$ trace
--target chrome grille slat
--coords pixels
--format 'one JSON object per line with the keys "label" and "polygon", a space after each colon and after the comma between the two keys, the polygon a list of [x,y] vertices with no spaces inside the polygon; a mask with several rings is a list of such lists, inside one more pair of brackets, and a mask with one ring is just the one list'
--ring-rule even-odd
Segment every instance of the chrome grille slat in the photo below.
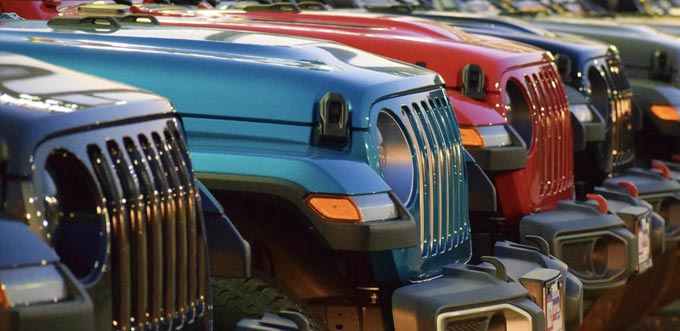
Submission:
{"label": "chrome grille slat", "polygon": [[427,208],[425,207],[427,195],[427,193],[423,188],[423,184],[425,181],[425,168],[426,164],[425,159],[425,152],[419,147],[424,145],[423,139],[413,128],[418,126],[415,121],[414,116],[409,107],[403,105],[401,109],[403,117],[407,122],[405,126],[407,135],[409,136],[409,140],[416,143],[417,148],[414,148],[417,161],[417,169],[418,185],[417,189],[418,199],[420,227],[421,249],[423,256],[427,256],[429,252],[425,238],[427,237],[425,221],[426,219],[425,213]]}
{"label": "chrome grille slat", "polygon": [[418,191],[420,206],[419,212],[421,229],[422,255],[425,258],[444,253],[451,250],[466,238],[457,236],[458,231],[466,232],[467,212],[467,205],[459,205],[456,201],[465,191],[465,174],[463,170],[463,157],[459,134],[456,130],[457,126],[453,112],[447,100],[443,100],[428,98],[402,107],[402,115],[406,120],[405,127],[409,140],[415,143],[419,184]]}
{"label": "chrome grille slat", "polygon": [[548,175],[546,171],[549,157],[546,156],[546,148],[547,144],[545,132],[545,127],[546,121],[544,112],[541,111],[542,107],[541,101],[539,99],[539,93],[534,78],[526,75],[525,80],[530,96],[533,109],[532,112],[533,116],[532,116],[535,126],[534,131],[536,136],[539,137],[538,142],[541,148],[537,148],[538,160],[539,164],[538,168],[539,174],[539,194],[542,196],[546,194],[546,184],[548,180]]}
{"label": "chrome grille slat", "polygon": [[[203,220],[203,216],[199,208],[194,208],[195,226],[195,236],[197,244],[196,252],[197,275],[197,285],[195,299],[196,297],[196,303],[197,317],[202,317],[205,310],[205,304],[206,292],[208,287],[207,280],[207,253],[205,245],[199,244],[203,241],[204,235]],[[169,125],[171,129],[174,138],[174,142],[178,148],[180,154],[189,157],[189,151],[176,125],[172,121]],[[201,205],[199,192],[191,185],[191,189],[194,195],[193,201],[195,206],[199,206]],[[185,165],[186,172],[191,168],[190,165]]]}
{"label": "chrome grille slat", "polygon": [[608,93],[610,104],[610,115],[612,123],[612,150],[617,152],[613,156],[613,169],[616,173],[619,168],[626,168],[633,162],[634,156],[634,143],[630,127],[632,127],[632,103],[631,105],[632,93],[622,68],[616,59],[610,58],[597,68],[603,76],[609,88]]}
{"label": "chrome grille slat", "polygon": [[171,155],[176,166],[179,166],[178,173],[181,185],[185,188],[186,222],[186,232],[187,240],[185,253],[187,266],[186,295],[186,309],[189,318],[188,323],[192,323],[195,316],[196,304],[195,300],[198,296],[197,289],[198,285],[197,276],[197,262],[196,257],[197,251],[196,247],[197,241],[196,194],[191,183],[190,175],[187,170],[186,161],[182,156],[180,148],[174,134],[168,131],[164,131],[167,142],[169,142]]}
{"label": "chrome grille slat", "polygon": [[[158,175],[154,176],[154,184],[160,196],[161,210],[161,217],[163,225],[162,234],[162,239],[163,243],[175,243],[175,220],[174,216],[176,208],[171,185],[167,179],[167,172],[161,164],[160,153],[166,153],[162,150],[156,150],[150,140],[146,136],[140,135],[139,139],[142,150],[153,173]],[[164,244],[162,249],[163,263],[163,282],[165,290],[162,297],[162,321],[166,321],[170,325],[176,313],[176,295],[175,286],[169,284],[175,284],[176,254],[175,245],[169,244]]]}
{"label": "chrome grille slat", "polygon": [[[455,174],[455,164],[454,155],[452,150],[453,140],[448,130],[446,130],[446,121],[442,114],[446,111],[439,98],[434,100],[430,99],[429,101],[432,111],[433,122],[437,123],[438,130],[442,137],[442,142],[444,149],[444,164],[443,171],[445,175],[442,192],[443,220],[453,219],[456,217],[453,202],[456,196],[456,186],[453,185]],[[443,247],[443,251],[451,250],[454,244],[453,224],[442,220]]]}
{"label": "chrome grille slat", "polygon": [[207,255],[204,237],[203,217],[200,207],[200,197],[194,185],[193,176],[189,169],[188,152],[174,120],[157,123],[155,129],[135,136],[125,136],[114,138],[103,136],[100,142],[87,144],[87,154],[104,196],[111,227],[110,271],[112,275],[113,330],[180,330],[198,317],[202,317],[207,309],[205,302],[208,288]]}
{"label": "chrome grille slat", "polygon": [[434,239],[433,229],[434,221],[434,214],[433,216],[435,198],[433,173],[435,172],[434,151],[429,135],[422,118],[422,113],[415,102],[411,108],[415,114],[412,116],[413,122],[422,142],[421,147],[423,151],[425,162],[423,168],[425,171],[425,181],[419,186],[424,195],[425,205],[420,206],[425,210],[424,214],[425,216],[421,221],[425,226],[425,231],[424,236],[425,240],[424,244],[426,248],[422,254],[433,255],[437,253],[433,251]]}
{"label": "chrome grille slat", "polygon": [[554,71],[545,66],[538,75],[526,76],[525,80],[529,89],[532,100],[535,104],[535,119],[536,131],[540,138],[537,148],[539,163],[539,194],[543,197],[559,194],[573,185],[573,166],[571,162],[573,146],[570,141],[564,141],[571,130],[567,99],[561,93],[561,83]]}
{"label": "chrome grille slat", "polygon": [[444,215],[445,209],[443,206],[444,202],[446,178],[448,168],[447,168],[445,156],[446,143],[442,134],[441,129],[434,117],[435,108],[425,101],[421,101],[420,105],[423,112],[423,116],[430,127],[429,133],[434,141],[436,148],[433,154],[436,156],[436,182],[435,207],[433,233],[436,241],[434,249],[437,253],[445,252],[446,246],[446,237],[444,233],[444,224],[441,220],[446,219]]}
{"label": "chrome grille slat", "polygon": [[97,145],[89,145],[87,148],[89,157],[96,175],[101,185],[106,201],[107,208],[110,216],[112,243],[111,257],[112,273],[112,280],[114,285],[113,300],[113,312],[112,314],[114,330],[129,330],[129,319],[131,312],[131,280],[130,251],[127,228],[125,220],[125,210],[122,201],[121,195],[111,172],[112,164],[107,159]]}
{"label": "chrome grille slat", "polygon": [[[467,225],[468,211],[467,209],[468,203],[466,172],[464,172],[462,139],[458,131],[454,129],[458,127],[457,121],[455,120],[455,116],[448,100],[435,99],[440,106],[439,116],[441,116],[444,123],[444,131],[450,138],[451,143],[450,148],[452,151],[452,175],[450,184],[453,189],[453,194],[449,202],[449,208],[452,212],[452,218],[448,220],[450,231],[447,233],[455,238],[448,250],[459,246],[468,236],[458,236],[457,233],[465,233]],[[462,224],[456,224],[453,220],[463,220]],[[456,199],[462,200],[460,205],[456,205]]]}
{"label": "chrome grille slat", "polygon": [[154,132],[152,135],[152,140],[159,154],[161,163],[165,171],[166,179],[171,185],[172,197],[175,206],[174,223],[174,231],[176,247],[175,252],[175,269],[169,272],[174,274],[175,282],[167,282],[168,286],[174,286],[175,290],[175,313],[173,317],[173,326],[178,327],[182,326],[185,322],[185,318],[184,314],[186,305],[186,278],[187,272],[186,249],[186,205],[184,199],[185,192],[181,185],[177,172],[178,170],[171,157],[168,144],[164,141],[159,134]]}
{"label": "chrome grille slat", "polygon": [[[440,148],[442,160],[440,171],[442,174],[442,180],[440,184],[441,192],[439,203],[441,211],[440,213],[442,220],[452,219],[455,216],[451,214],[453,210],[449,205],[453,198],[449,188],[454,188],[451,182],[453,177],[452,173],[451,148],[452,144],[451,137],[447,134],[441,116],[442,109],[440,101],[436,103],[430,99],[428,104],[431,110],[429,114],[432,122],[437,126],[437,132],[440,138]],[[452,247],[451,223],[440,221],[439,225],[441,237],[440,244],[440,251],[444,252]]]}
{"label": "chrome grille slat", "polygon": [[147,265],[147,246],[146,219],[142,215],[142,210],[146,208],[136,179],[131,171],[131,168],[120,147],[115,141],[107,141],[107,148],[119,181],[123,195],[123,203],[126,207],[127,211],[127,215],[125,227],[129,228],[129,242],[131,253],[131,274],[133,278],[131,291],[133,295],[131,305],[131,314],[129,321],[137,327],[143,327],[146,322],[146,309],[148,301],[148,286],[146,278],[148,274]]}
{"label": "chrome grille slat", "polygon": [[161,314],[163,281],[162,277],[163,259],[162,253],[163,249],[161,215],[161,202],[160,195],[152,180],[152,174],[149,173],[150,166],[141,154],[139,149],[131,138],[124,138],[125,148],[140,186],[140,192],[142,193],[146,208],[142,209],[146,217],[146,225],[148,237],[148,246],[147,257],[149,262],[148,269],[149,273],[148,284],[149,290],[147,311],[150,325],[156,326],[160,324]]}
{"label": "chrome grille slat", "polygon": [[[569,140],[561,139],[561,155],[559,165],[559,172],[561,184],[559,188],[561,192],[571,188],[573,180],[573,166],[571,166],[573,158],[573,141]],[[571,135],[571,128],[570,124],[571,118],[569,114],[568,101],[564,93],[560,93],[555,88],[561,84],[561,80],[556,71],[550,71],[550,75],[552,76],[552,83],[553,89],[551,89],[556,96],[555,100],[556,100],[559,113],[559,121],[561,129],[561,137],[566,137]]]}

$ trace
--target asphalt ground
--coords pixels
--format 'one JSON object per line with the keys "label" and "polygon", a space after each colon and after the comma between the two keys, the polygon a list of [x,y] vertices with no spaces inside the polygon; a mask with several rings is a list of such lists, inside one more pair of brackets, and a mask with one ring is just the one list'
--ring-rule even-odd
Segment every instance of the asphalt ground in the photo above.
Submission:
{"label": "asphalt ground", "polygon": [[680,331],[680,301],[677,301],[657,311],[652,315],[646,317],[641,320],[624,331]]}

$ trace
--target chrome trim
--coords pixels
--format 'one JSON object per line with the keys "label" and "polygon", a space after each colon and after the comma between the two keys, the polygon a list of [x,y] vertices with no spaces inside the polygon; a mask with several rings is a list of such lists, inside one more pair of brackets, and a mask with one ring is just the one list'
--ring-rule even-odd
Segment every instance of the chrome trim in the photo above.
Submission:
{"label": "chrome trim", "polygon": [[571,113],[577,118],[579,122],[584,123],[592,122],[596,119],[594,115],[588,104],[570,104],[569,108]]}
{"label": "chrome trim", "polygon": [[132,164],[132,169],[137,178],[140,190],[140,205],[145,225],[149,232],[150,242],[147,247],[148,259],[147,268],[149,276],[147,280],[149,291],[149,301],[147,306],[147,313],[151,324],[156,324],[160,323],[161,314],[162,282],[162,226],[160,216],[160,198],[159,194],[155,189],[151,179],[152,175],[147,170],[151,168],[145,161],[140,152],[140,150],[131,138],[124,138],[124,145]]}
{"label": "chrome trim", "polygon": [[444,313],[437,315],[437,331],[446,331],[446,324],[447,320],[471,317],[475,315],[489,315],[493,313],[511,311],[513,315],[504,314],[506,318],[506,326],[508,331],[519,331],[532,330],[532,318],[530,314],[519,308],[507,303],[500,304]]}
{"label": "chrome trim", "polygon": [[[463,166],[463,156],[459,134],[457,133],[452,111],[447,101],[429,98],[418,103],[413,103],[409,106],[402,106],[402,115],[406,120],[404,124],[406,133],[413,144],[417,162],[418,178],[417,192],[419,193],[419,215],[421,230],[421,248],[423,257],[435,256],[450,250],[459,244],[460,238],[456,234],[461,230],[467,216],[457,212],[463,210],[466,206],[458,206],[454,200],[458,197],[463,196],[465,177]],[[457,219],[462,227],[458,230],[455,224]]]}
{"label": "chrome trim", "polygon": [[[186,249],[183,253],[186,259],[187,278],[185,284],[185,303],[183,307],[188,315],[187,323],[192,323],[195,315],[197,291],[196,244],[197,224],[195,199],[196,193],[191,182],[190,175],[187,170],[186,162],[182,155],[174,135],[168,129],[164,133],[166,141],[170,147],[169,151],[172,157],[175,166],[179,168],[178,175],[181,186],[185,191],[184,199],[186,208],[185,211],[186,222],[184,231],[186,236]],[[174,129],[169,123],[170,129]]]}
{"label": "chrome trim", "polygon": [[167,271],[172,274],[175,281],[167,284],[175,284],[176,289],[175,293],[174,302],[173,327],[180,328],[184,323],[184,318],[183,313],[186,306],[186,276],[187,272],[186,249],[186,220],[184,195],[186,194],[179,181],[176,167],[170,155],[169,146],[163,141],[158,133],[154,132],[152,135],[152,139],[159,153],[161,163],[165,169],[166,179],[170,184],[170,188],[175,208],[175,212],[172,216],[174,226],[172,226],[174,233],[174,243],[173,247],[174,253],[174,269]]}
{"label": "chrome trim", "polygon": [[[160,319],[161,323],[171,323],[174,317],[176,310],[175,299],[176,295],[175,291],[176,275],[176,254],[175,245],[171,244],[176,242],[175,235],[175,219],[173,216],[176,212],[175,200],[172,197],[173,192],[169,183],[166,175],[156,176],[153,177],[156,189],[160,194],[161,209],[160,214],[162,222],[163,264],[163,282],[165,291],[162,296],[163,300]],[[140,135],[139,138],[140,144],[148,162],[154,174],[167,174],[161,163],[160,153],[165,153],[163,149],[158,150],[154,148],[151,141],[146,136]]]}
{"label": "chrome trim", "polygon": [[540,186],[539,193],[542,196],[554,195],[569,189],[573,186],[573,147],[571,141],[567,144],[563,138],[571,134],[570,126],[572,121],[568,115],[568,103],[564,93],[557,93],[561,90],[561,81],[551,67],[544,67],[540,73],[525,77],[525,82],[529,90],[534,108],[531,116],[538,125],[534,130],[538,132],[539,141],[536,147],[540,159],[539,170],[539,182]]}
{"label": "chrome trim", "polygon": [[129,237],[124,203],[111,172],[114,163],[107,159],[98,145],[88,145],[88,154],[107,202],[107,207],[110,216],[112,245],[111,254],[113,289],[113,304],[112,321],[114,330],[127,328],[131,310],[131,274]]}
{"label": "chrome trim", "polygon": [[87,153],[101,188],[110,218],[111,232],[110,270],[112,275],[112,314],[114,330],[148,329],[153,330],[180,330],[186,324],[203,315],[208,308],[205,303],[208,289],[207,258],[199,199],[188,164],[189,156],[174,120],[155,121],[153,129],[147,130],[144,123],[139,123],[141,133],[134,136],[126,135],[87,145]]}
{"label": "chrome trim", "polygon": [[[554,245],[556,257],[566,263],[566,260],[564,256],[563,246],[566,244],[580,242],[591,242],[594,244],[599,239],[606,237],[611,237],[619,241],[623,245],[625,255],[622,262],[625,264],[619,268],[621,269],[614,274],[608,274],[612,271],[617,271],[608,264],[606,269],[604,278],[595,278],[600,275],[595,275],[595,277],[585,275],[579,270],[570,267],[569,269],[583,281],[592,284],[603,283],[611,281],[624,274],[628,268],[628,248],[625,239],[616,233],[604,231],[599,231],[595,232],[590,232],[582,234],[565,235],[557,236]],[[594,270],[591,274],[595,274]]]}
{"label": "chrome trim", "polygon": [[480,126],[475,128],[482,138],[484,142],[485,147],[499,147],[512,145],[512,141],[510,135],[506,129],[505,125],[495,125],[491,126]]}
{"label": "chrome trim", "polygon": [[141,211],[147,209],[143,202],[143,197],[140,193],[139,186],[131,167],[117,143],[113,141],[107,141],[107,148],[114,165],[123,195],[123,202],[127,210],[127,214],[126,226],[129,232],[129,244],[131,252],[131,289],[132,297],[130,322],[139,327],[143,327],[146,322],[146,309],[148,302],[148,287],[147,279],[148,273],[146,220]]}
{"label": "chrome trim", "polygon": [[381,193],[377,194],[353,196],[351,197],[361,212],[362,220],[366,222],[393,219],[399,216],[397,208],[388,193]]}
{"label": "chrome trim", "polygon": [[56,266],[50,265],[35,266],[12,269],[4,269],[0,270],[0,286],[7,296],[11,307],[24,306],[40,303],[57,302],[67,298],[68,294],[67,288],[63,278]]}

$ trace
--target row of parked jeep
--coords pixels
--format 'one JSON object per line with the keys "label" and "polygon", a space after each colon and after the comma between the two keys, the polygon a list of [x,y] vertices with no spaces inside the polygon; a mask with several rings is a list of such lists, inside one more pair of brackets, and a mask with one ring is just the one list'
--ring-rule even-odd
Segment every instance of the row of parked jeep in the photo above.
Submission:
{"label": "row of parked jeep", "polygon": [[0,330],[165,330],[506,331],[619,330],[680,297],[680,162],[680,27],[674,4],[653,0],[588,1],[426,0],[415,2],[385,0],[269,3],[265,2],[176,0],[96,2],[81,0],[0,0],[0,87]]}

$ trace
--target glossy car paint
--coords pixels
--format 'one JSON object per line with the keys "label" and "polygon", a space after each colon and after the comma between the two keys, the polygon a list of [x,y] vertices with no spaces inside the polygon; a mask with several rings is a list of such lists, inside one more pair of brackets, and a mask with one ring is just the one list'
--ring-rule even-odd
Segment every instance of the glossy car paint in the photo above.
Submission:
{"label": "glossy car paint", "polygon": [[[6,22],[1,25],[4,46],[19,52],[33,52],[40,48],[38,56],[90,72],[125,81],[172,96],[178,109],[185,109],[184,117],[195,166],[209,187],[230,176],[235,184],[254,185],[252,178],[272,178],[275,183],[295,183],[293,199],[305,217],[313,217],[313,213],[304,210],[303,198],[310,193],[372,194],[391,190],[378,174],[378,155],[375,147],[376,133],[369,123],[375,122],[379,109],[414,97],[446,98],[440,78],[430,71],[381,58],[340,45],[287,37],[218,30],[199,30],[164,28],[138,28],[110,29],[104,33],[85,28],[71,29],[60,27],[54,32],[42,22]],[[310,227],[319,233],[330,249],[364,251],[376,267],[376,285],[398,286],[414,280],[423,281],[441,274],[442,264],[467,261],[470,253],[469,226],[466,217],[467,198],[463,194],[455,197],[459,206],[453,220],[458,228],[445,252],[423,258],[412,217],[371,224],[332,224],[326,221],[312,221]],[[343,94],[351,108],[352,140],[348,146],[339,149],[311,145],[315,108],[320,97],[328,90]],[[330,232],[348,228],[375,229],[364,237],[322,237]],[[516,302],[518,306],[532,314],[533,328],[543,328],[541,311],[524,302]],[[523,290],[514,289],[512,296],[495,300],[517,300]],[[284,75],[288,81],[315,82],[314,88],[302,83],[293,85],[282,81]],[[434,286],[452,277],[445,277],[422,283]],[[195,80],[186,84],[177,84],[177,76]],[[244,105],[231,112],[223,109],[230,104]],[[406,205],[417,213],[419,205],[409,200]],[[461,143],[457,143],[455,154],[463,157]],[[479,297],[465,302],[483,305]],[[393,236],[378,238],[385,229]],[[115,64],[124,60],[127,64],[123,70]],[[456,123],[454,119],[450,131],[455,136]],[[499,281],[496,286],[518,286]],[[460,184],[466,184],[463,169]],[[296,293],[305,298],[312,292]],[[445,291],[461,291],[449,286]],[[409,216],[402,208],[400,215]],[[183,66],[191,61],[191,68]]]}
{"label": "glossy car paint", "polygon": [[[510,76],[519,77],[540,70],[552,70],[549,56],[536,50],[494,38],[473,36],[428,20],[379,14],[355,14],[351,15],[335,12],[310,12],[296,13],[274,12],[229,12],[191,11],[183,14],[197,17],[159,17],[162,24],[187,26],[274,32],[334,40],[366,50],[412,63],[419,63],[442,74],[447,83],[447,88],[461,118],[461,125],[482,125],[497,122],[501,119],[491,114],[480,117],[475,109],[468,110],[459,92],[462,85],[462,64],[446,59],[453,54],[465,59],[473,59],[482,67],[487,78],[485,85],[487,96],[483,102],[502,116],[506,115],[501,86],[505,86]],[[557,201],[567,199],[573,194],[571,182],[562,184],[563,188],[551,190],[548,194],[540,188],[538,174],[537,148],[530,148],[538,144],[538,134],[534,134],[533,141],[527,142],[529,148],[526,168],[498,175],[498,185],[518,188],[513,194],[499,195],[499,201],[508,220],[516,224],[520,216],[535,211],[555,208]],[[560,132],[571,134],[571,124],[565,123],[570,128],[562,128]],[[568,179],[573,174],[567,166]]]}

